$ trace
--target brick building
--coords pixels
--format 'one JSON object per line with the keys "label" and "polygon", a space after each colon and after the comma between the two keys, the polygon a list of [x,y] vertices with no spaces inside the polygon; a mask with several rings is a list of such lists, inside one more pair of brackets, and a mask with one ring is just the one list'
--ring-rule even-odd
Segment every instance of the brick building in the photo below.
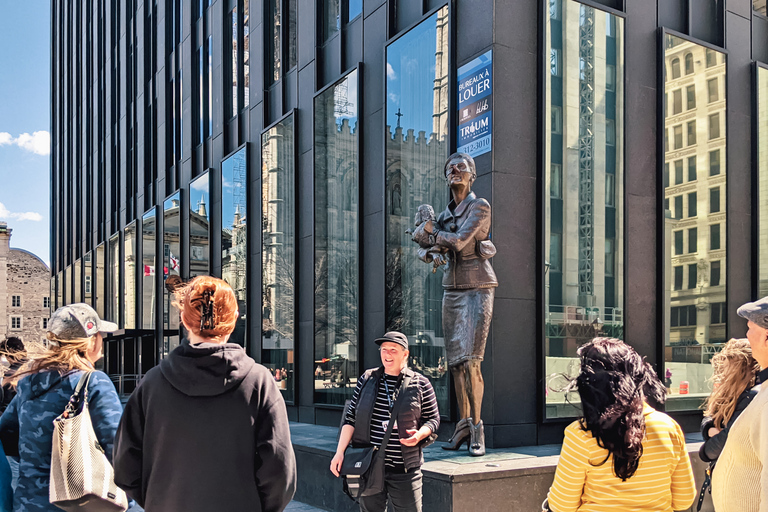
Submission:
{"label": "brick building", "polygon": [[0,222],[0,304],[4,305],[5,311],[0,317],[0,335],[5,337],[16,336],[27,342],[44,338],[50,313],[50,269],[40,258],[25,250],[10,247],[11,230],[5,222]]}

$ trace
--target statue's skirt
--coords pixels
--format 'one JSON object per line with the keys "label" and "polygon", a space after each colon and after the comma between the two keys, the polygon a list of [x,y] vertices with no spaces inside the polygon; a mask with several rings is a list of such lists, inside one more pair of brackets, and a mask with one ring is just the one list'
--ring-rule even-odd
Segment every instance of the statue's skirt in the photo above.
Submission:
{"label": "statue's skirt", "polygon": [[454,366],[468,360],[483,360],[486,343],[492,316],[495,288],[473,288],[471,289],[449,289],[444,291],[442,315],[443,326],[448,365]]}

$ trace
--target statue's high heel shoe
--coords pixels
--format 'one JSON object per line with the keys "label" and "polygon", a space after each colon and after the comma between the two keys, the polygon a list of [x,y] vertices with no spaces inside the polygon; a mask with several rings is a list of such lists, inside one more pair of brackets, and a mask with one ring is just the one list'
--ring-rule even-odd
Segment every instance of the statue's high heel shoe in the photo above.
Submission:
{"label": "statue's high heel shoe", "polygon": [[470,433],[469,427],[471,423],[471,418],[465,418],[457,422],[454,432],[447,445],[442,446],[443,449],[448,450],[458,450],[465,442],[469,443]]}
{"label": "statue's high heel shoe", "polygon": [[476,426],[471,420],[469,425],[470,433],[469,454],[472,456],[481,456],[485,455],[485,449],[484,426],[481,419]]}

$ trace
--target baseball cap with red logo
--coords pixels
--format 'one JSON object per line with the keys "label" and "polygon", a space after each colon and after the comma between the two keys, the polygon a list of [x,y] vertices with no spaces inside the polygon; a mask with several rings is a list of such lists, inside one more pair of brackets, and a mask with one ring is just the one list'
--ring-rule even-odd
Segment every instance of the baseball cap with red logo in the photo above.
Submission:
{"label": "baseball cap with red logo", "polygon": [[101,320],[95,310],[90,306],[84,303],[75,303],[57,309],[52,315],[48,323],[48,332],[52,333],[55,338],[61,340],[74,340],[88,338],[99,332],[106,333],[117,331],[119,327],[114,323]]}

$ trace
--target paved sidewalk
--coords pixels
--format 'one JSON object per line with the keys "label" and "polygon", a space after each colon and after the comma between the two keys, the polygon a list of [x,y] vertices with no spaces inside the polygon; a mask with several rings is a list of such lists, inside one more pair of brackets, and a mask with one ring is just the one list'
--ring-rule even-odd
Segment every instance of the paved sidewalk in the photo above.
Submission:
{"label": "paved sidewalk", "polygon": [[319,508],[314,507],[310,505],[296,501],[292,501],[285,510],[285,512],[324,512],[324,510]]}

